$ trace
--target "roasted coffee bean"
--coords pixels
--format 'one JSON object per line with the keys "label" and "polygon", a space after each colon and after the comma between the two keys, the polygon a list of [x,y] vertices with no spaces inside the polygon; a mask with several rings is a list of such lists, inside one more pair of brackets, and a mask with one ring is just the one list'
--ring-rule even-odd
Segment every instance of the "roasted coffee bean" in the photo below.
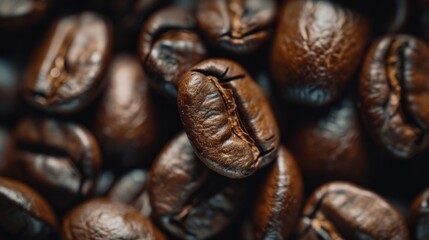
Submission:
{"label": "roasted coffee bean", "polygon": [[183,77],[179,85],[178,104],[180,114],[184,128],[193,146],[198,157],[210,168],[220,174],[233,178],[241,178],[249,176],[259,169],[276,159],[280,136],[276,121],[269,104],[261,89],[241,66],[234,62],[224,59],[209,59],[191,68]]}
{"label": "roasted coffee bean", "polygon": [[140,58],[145,69],[151,80],[153,87],[163,93],[175,97],[177,96],[177,88],[182,75],[184,73],[194,65],[206,58],[206,48],[196,31],[196,20],[192,11],[192,8],[183,6],[176,5],[160,10],[150,17],[143,27],[140,38],[139,47]]}
{"label": "roasted coffee bean", "polygon": [[429,102],[429,54],[429,47],[422,41],[414,37],[406,35],[391,35],[379,39],[374,42],[365,60],[361,75],[359,90],[362,116],[369,132],[377,143],[395,157],[406,159],[427,148],[429,144],[427,129],[429,125],[429,112],[427,106]]}
{"label": "roasted coffee bean", "polygon": [[4,237],[1,239],[34,240],[52,239],[56,235],[57,225],[56,217],[48,204],[40,195],[30,188],[19,182],[4,178],[0,178],[0,237]]}
{"label": "roasted coffee bean", "polygon": [[119,239],[128,240],[138,239],[159,240],[166,239],[160,231],[146,218],[137,211],[120,203],[116,203],[106,199],[99,198],[88,201],[72,210],[64,219],[62,227],[62,240],[75,240],[79,239],[94,240],[115,240]]}
{"label": "roasted coffee bean", "polygon": [[254,235],[249,239],[288,239],[290,235],[293,231],[299,217],[303,198],[303,185],[299,170],[293,157],[284,147],[280,147],[278,157],[262,184],[253,213],[253,231]]}
{"label": "roasted coffee bean", "polygon": [[293,0],[285,3],[283,10],[281,14],[271,55],[271,70],[282,97],[286,100],[297,103],[314,106],[325,105],[335,100],[342,92],[358,66],[369,36],[369,22],[362,16],[350,9],[332,1],[300,0]]}
{"label": "roasted coffee bean", "polygon": [[217,47],[238,54],[244,54],[252,52],[259,48],[270,36],[276,15],[277,3],[273,0],[199,0],[197,6],[197,16],[198,24],[208,40],[212,42]]}
{"label": "roasted coffee bean", "polygon": [[361,183],[367,179],[368,175],[368,154],[366,146],[366,141],[359,117],[357,109],[353,100],[346,98],[325,110],[322,114],[302,124],[298,129],[294,135],[289,141],[289,146],[299,165],[305,179],[314,183],[319,184],[323,182],[335,180],[346,180]]}
{"label": "roasted coffee bean", "polygon": [[149,200],[149,196],[147,190],[147,185],[148,173],[144,170],[138,169],[134,169],[123,176],[117,181],[110,190],[107,197],[113,201],[120,202],[138,209],[144,216],[149,217],[152,211]]}
{"label": "roasted coffee bean", "polygon": [[417,197],[414,201],[410,210],[410,228],[412,239],[419,240],[425,240],[429,239],[429,189],[427,189]]}
{"label": "roasted coffee bean", "polygon": [[47,111],[60,114],[73,113],[87,106],[97,95],[102,85],[102,81],[104,73],[107,68],[109,58],[111,50],[112,40],[110,27],[102,17],[94,13],[86,12],[81,14],[64,17],[54,24],[44,41],[36,53],[27,70],[24,86],[24,95],[28,102],[41,109]]}
{"label": "roasted coffee bean", "polygon": [[153,213],[152,214],[159,223],[170,232],[183,239],[206,239],[217,234],[223,230],[229,225],[240,210],[240,205],[243,199],[245,192],[243,182],[238,182],[221,176],[211,171],[196,157],[185,133],[182,133],[165,146],[152,166],[149,177],[148,190]]}
{"label": "roasted coffee bean", "polygon": [[137,59],[129,55],[118,55],[114,59],[107,75],[107,88],[96,113],[94,125],[94,131],[105,154],[106,158],[112,165],[127,168],[138,166],[144,159],[145,154],[150,151],[156,141],[158,128],[152,103],[149,94],[148,78],[144,73]]}
{"label": "roasted coffee bean", "polygon": [[0,0],[0,28],[11,29],[21,28],[26,27],[33,25],[42,19],[46,15],[48,11],[52,6],[54,0]]}
{"label": "roasted coffee bean", "polygon": [[315,191],[307,202],[297,233],[297,239],[349,239],[353,240],[374,239],[407,240],[409,237],[407,226],[399,212],[389,203],[376,194],[351,184],[343,182],[333,182],[324,185]]}
{"label": "roasted coffee bean", "polygon": [[99,148],[93,136],[85,129],[77,124],[62,122],[52,119],[46,119],[26,118],[19,123],[14,133],[18,147],[15,159],[12,164],[8,168],[8,174],[23,181],[37,190],[45,196],[54,206],[62,210],[72,204],[91,193],[101,165],[101,158]]}

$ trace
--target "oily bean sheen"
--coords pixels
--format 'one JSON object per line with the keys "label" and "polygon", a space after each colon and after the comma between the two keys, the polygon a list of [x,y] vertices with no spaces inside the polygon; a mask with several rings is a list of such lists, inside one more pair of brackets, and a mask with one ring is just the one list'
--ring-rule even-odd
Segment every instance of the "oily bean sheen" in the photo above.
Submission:
{"label": "oily bean sheen", "polygon": [[390,204],[376,194],[351,184],[343,182],[333,182],[324,185],[315,191],[309,199],[305,207],[298,231],[297,238],[301,240],[307,239],[311,240],[322,239],[333,239],[362,240],[366,239],[389,240],[405,240],[409,239],[407,227],[399,212]]}
{"label": "oily bean sheen", "polygon": [[362,114],[368,130],[378,144],[395,157],[405,159],[410,158],[428,147],[429,141],[427,130],[429,126],[429,77],[429,47],[422,41],[414,37],[406,35],[390,35],[377,40],[373,44],[365,60],[361,75],[359,90]]}
{"label": "oily bean sheen", "polygon": [[151,168],[149,179],[149,195],[154,218],[166,229],[181,239],[206,239],[220,232],[228,226],[239,211],[239,207],[243,198],[245,191],[242,182],[225,178],[211,171],[196,157],[185,133],[182,133],[175,138],[163,149]]}
{"label": "oily bean sheen", "polygon": [[97,95],[102,84],[102,78],[107,67],[111,49],[112,41],[110,27],[102,17],[94,13],[87,12],[62,18],[54,24],[36,53],[27,70],[24,86],[24,96],[29,103],[43,110],[55,113],[73,113],[83,108],[91,102]]}
{"label": "oily bean sheen", "polygon": [[429,189],[427,189],[417,197],[412,205],[410,212],[410,228],[412,236],[412,239],[419,240],[425,240],[429,239]]}
{"label": "oily bean sheen", "polygon": [[242,178],[250,175],[276,158],[280,138],[277,124],[269,104],[261,89],[244,69],[235,62],[224,59],[209,59],[193,67],[184,75],[179,87],[178,103],[179,111],[184,128],[197,155],[209,168],[222,175],[233,178]]}
{"label": "oily bean sheen", "polygon": [[120,202],[127,205],[131,206],[139,210],[144,216],[149,217],[151,213],[151,208],[147,189],[147,185],[148,173],[144,170],[138,169],[134,169],[123,176],[114,184],[108,193],[108,198],[116,202]]}
{"label": "oily bean sheen", "polygon": [[369,23],[360,15],[345,7],[331,1],[301,0],[293,0],[285,3],[279,22],[271,54],[271,70],[274,79],[279,88],[279,92],[284,99],[297,103],[314,106],[325,105],[333,101],[339,96],[357,68],[367,42],[369,33]]}
{"label": "oily bean sheen", "polygon": [[364,133],[359,120],[359,115],[353,100],[346,98],[335,104],[326,111],[322,115],[311,121],[304,123],[290,140],[290,147],[293,154],[296,158],[303,175],[307,179],[318,183],[332,180],[346,180],[356,182],[362,182],[366,179],[368,171],[368,157]]}
{"label": "oily bean sheen", "polygon": [[271,168],[262,185],[253,213],[253,228],[254,236],[250,239],[288,239],[290,235],[293,231],[299,216],[303,199],[303,185],[298,167],[292,155],[283,147],[280,147],[278,157],[274,164]]}
{"label": "oily bean sheen", "polygon": [[92,190],[100,168],[101,162],[101,158],[99,149],[94,137],[85,129],[77,124],[62,122],[52,119],[46,119],[26,118],[19,123],[15,131],[15,135],[18,146],[18,152],[13,163],[10,167],[10,174],[33,187],[43,194],[51,203],[60,208],[64,208],[78,200],[82,197],[89,195]]}
{"label": "oily bean sheen", "polygon": [[62,227],[62,240],[119,240],[117,239],[126,240],[144,239],[147,240],[162,240],[166,239],[160,231],[146,218],[137,211],[120,203],[116,203],[107,199],[99,198],[86,202],[72,210],[64,219]]}
{"label": "oily bean sheen", "polygon": [[47,202],[37,193],[22,183],[4,178],[0,178],[0,237],[4,235],[9,237],[6,239],[15,239],[19,240],[23,239],[28,240],[35,240],[52,239],[56,235],[57,223],[56,217]]}
{"label": "oily bean sheen", "polygon": [[27,27],[36,23],[47,14],[47,12],[52,5],[54,1],[52,0],[0,0],[0,28],[13,29]]}
{"label": "oily bean sheen", "polygon": [[252,52],[261,46],[268,38],[271,32],[276,15],[276,10],[277,6],[276,1],[272,0],[199,0],[197,4],[197,19],[201,30],[209,40],[218,47],[237,54],[243,54]]}
{"label": "oily bean sheen", "polygon": [[142,155],[151,149],[156,139],[158,126],[155,117],[155,113],[151,102],[147,77],[144,73],[137,59],[130,55],[119,55],[114,58],[107,76],[107,87],[95,116],[94,131],[106,156],[111,160],[115,160],[114,166],[135,167],[142,159]]}
{"label": "oily bean sheen", "polygon": [[140,35],[139,52],[142,63],[151,80],[152,85],[161,92],[170,96],[177,97],[177,89],[181,75],[194,65],[206,58],[206,48],[196,31],[196,20],[192,8],[175,5],[162,9],[151,16],[145,24]]}

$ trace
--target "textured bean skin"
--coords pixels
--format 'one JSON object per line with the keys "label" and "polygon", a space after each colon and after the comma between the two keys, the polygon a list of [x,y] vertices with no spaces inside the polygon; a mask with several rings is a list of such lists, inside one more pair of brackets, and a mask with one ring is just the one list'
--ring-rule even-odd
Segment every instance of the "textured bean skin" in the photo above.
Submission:
{"label": "textured bean skin", "polygon": [[21,28],[26,27],[33,25],[42,19],[46,15],[48,11],[51,7],[54,1],[52,0],[2,0],[0,3],[0,28],[11,29]]}
{"label": "textured bean skin", "polygon": [[130,55],[122,54],[124,55],[117,55],[113,60],[107,75],[107,83],[106,90],[96,113],[93,130],[103,149],[103,151],[110,161],[114,161],[113,165],[127,168],[137,166],[143,159],[144,154],[151,150],[157,138],[157,134],[158,126],[156,121],[154,108],[150,96],[148,82],[148,78],[144,73],[138,60]]}
{"label": "textured bean skin", "polygon": [[414,37],[405,35],[391,35],[379,39],[372,44],[364,63],[359,84],[359,91],[362,116],[370,133],[376,142],[394,157],[408,159],[427,148],[429,144],[427,130],[429,126],[429,110],[427,106],[429,102],[429,64],[427,60],[429,56],[429,49],[424,42]]}
{"label": "textured bean skin", "polygon": [[412,235],[412,239],[421,240],[429,239],[429,189],[427,189],[419,195],[414,201],[411,207],[410,212],[410,230]]}
{"label": "textured bean skin", "polygon": [[101,166],[101,157],[99,147],[93,136],[85,129],[77,124],[57,121],[53,119],[24,118],[18,125],[14,132],[18,148],[16,156],[7,173],[21,180],[41,192],[52,204],[61,209],[66,208],[71,204],[90,194],[93,188]]}
{"label": "textured bean skin", "polygon": [[262,185],[253,213],[253,227],[254,237],[251,239],[288,239],[290,235],[293,231],[299,217],[303,198],[303,185],[299,170],[292,155],[282,146],[279,150],[279,154],[277,159],[271,168],[268,175]]}
{"label": "textured bean skin", "polygon": [[307,202],[298,230],[297,239],[348,239],[352,240],[375,239],[407,240],[409,237],[407,226],[399,213],[395,208],[382,198],[376,194],[351,184],[344,182],[332,182],[322,186],[314,192]]}
{"label": "textured bean skin", "polygon": [[318,183],[335,180],[346,180],[354,182],[361,183],[367,179],[368,173],[368,153],[363,129],[360,122],[358,109],[355,106],[355,101],[347,98],[335,104],[314,119],[303,124],[289,141],[289,146],[299,165],[303,175],[306,180]]}
{"label": "textured bean skin", "polygon": [[340,94],[352,76],[358,66],[369,36],[369,23],[361,16],[349,9],[330,1],[322,1],[308,0],[300,1],[295,0],[285,3],[279,22],[271,54],[271,72],[283,98],[292,102],[314,106],[325,105],[335,100]]}
{"label": "textured bean skin", "polygon": [[150,78],[152,85],[162,93],[166,94],[173,97],[177,97],[177,88],[182,75],[185,72],[194,65],[206,58],[207,51],[205,46],[196,31],[196,21],[191,7],[177,6],[166,7],[152,15],[145,24],[140,36],[139,49],[140,58],[143,65]]}
{"label": "textured bean skin", "polygon": [[154,217],[163,227],[176,236],[182,239],[206,239],[220,232],[228,226],[240,210],[240,203],[243,199],[245,190],[242,182],[236,182],[233,180],[222,177],[212,172],[203,164],[196,157],[185,133],[181,133],[168,144],[163,149],[151,168],[149,179],[149,195]]}
{"label": "textured bean skin", "polygon": [[274,0],[199,0],[197,4],[197,16],[198,24],[205,35],[216,47],[229,51],[236,54],[244,54],[252,52],[259,48],[268,38],[275,20],[277,4]]}
{"label": "textured bean skin", "polygon": [[80,110],[89,104],[96,96],[102,86],[102,79],[107,68],[112,46],[112,40],[110,27],[102,17],[94,13],[87,12],[62,18],[52,26],[46,37],[36,53],[27,70],[24,86],[24,95],[29,103],[43,110],[55,113],[62,114],[73,113]]}
{"label": "textured bean skin", "polygon": [[72,210],[65,218],[62,227],[62,240],[78,240],[82,239],[91,240],[115,240],[119,239],[126,240],[142,239],[153,240],[163,240],[167,238],[146,218],[133,208],[101,198],[88,201]]}
{"label": "textured bean skin", "polygon": [[19,182],[5,178],[0,178],[0,235],[5,234],[15,239],[24,239],[33,240],[52,239],[56,235],[57,225],[56,217],[52,210],[44,198],[27,186]]}
{"label": "textured bean skin", "polygon": [[178,103],[179,111],[184,128],[197,155],[208,167],[222,175],[233,178],[242,178],[250,175],[276,158],[280,137],[276,121],[268,102],[261,89],[243,68],[236,63],[229,60],[219,59],[211,59],[202,62],[194,67],[184,75],[179,87]]}

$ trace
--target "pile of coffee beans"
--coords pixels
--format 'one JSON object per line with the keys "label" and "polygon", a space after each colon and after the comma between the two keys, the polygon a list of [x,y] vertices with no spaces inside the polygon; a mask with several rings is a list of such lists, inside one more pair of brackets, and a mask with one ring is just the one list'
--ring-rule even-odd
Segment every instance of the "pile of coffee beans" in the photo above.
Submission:
{"label": "pile of coffee beans", "polygon": [[56,0],[0,0],[0,240],[106,240],[163,239],[324,240],[429,240],[429,0]]}

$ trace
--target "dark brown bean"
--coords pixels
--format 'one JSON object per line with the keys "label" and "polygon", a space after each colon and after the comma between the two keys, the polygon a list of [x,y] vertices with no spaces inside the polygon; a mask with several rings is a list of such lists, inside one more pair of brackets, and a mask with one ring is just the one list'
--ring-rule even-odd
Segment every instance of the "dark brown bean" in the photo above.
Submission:
{"label": "dark brown bean", "polygon": [[300,215],[300,212],[303,199],[303,185],[299,170],[292,155],[282,146],[279,150],[279,155],[262,184],[253,213],[253,236],[249,239],[288,239],[293,231]]}
{"label": "dark brown bean", "polygon": [[182,239],[205,239],[215,235],[225,229],[233,220],[240,210],[240,204],[243,199],[245,191],[243,183],[223,177],[212,172],[196,157],[185,133],[182,133],[175,138],[160,152],[151,169],[149,179],[149,194],[153,215],[158,222],[170,232]]}
{"label": "dark brown bean", "polygon": [[162,93],[175,97],[177,96],[177,89],[181,75],[194,65],[206,58],[206,47],[196,32],[196,21],[192,9],[193,8],[176,5],[161,10],[152,15],[145,24],[140,37],[139,50],[140,58],[145,69],[150,77],[153,86]]}
{"label": "dark brown bean", "polygon": [[197,6],[197,18],[199,26],[209,41],[211,41],[216,47],[230,51],[237,54],[244,54],[252,52],[259,48],[270,36],[276,15],[277,3],[273,0],[199,0]]}
{"label": "dark brown bean", "polygon": [[343,182],[333,182],[324,185],[315,191],[309,199],[305,207],[303,215],[298,230],[297,239],[340,239],[361,240],[365,239],[396,240],[405,240],[409,239],[407,227],[401,215],[392,205],[376,194],[351,184]]}
{"label": "dark brown bean", "polygon": [[112,40],[110,27],[102,17],[94,13],[86,12],[81,14],[64,17],[54,24],[36,53],[27,70],[24,87],[24,95],[28,102],[37,107],[43,110],[56,113],[72,113],[78,111],[88,105],[97,95],[102,85],[102,81],[104,73],[107,68],[112,45]]}
{"label": "dark brown bean", "polygon": [[271,61],[271,70],[274,79],[279,88],[281,96],[288,101],[315,106],[325,105],[337,99],[349,81],[358,66],[369,36],[369,22],[362,16],[346,7],[330,1],[303,0],[301,1],[293,0],[285,3],[283,10],[281,14],[272,50]]}
{"label": "dark brown bean", "polygon": [[294,135],[289,141],[289,146],[299,165],[303,175],[306,180],[318,184],[328,181],[339,180],[344,180],[362,183],[367,180],[368,174],[368,153],[366,145],[366,141],[359,117],[358,111],[354,100],[347,98],[341,100],[337,103],[324,111],[320,116],[313,115],[316,119],[305,122],[299,127]]}
{"label": "dark brown bean", "polygon": [[47,202],[37,193],[25,185],[19,182],[4,178],[0,178],[0,237],[11,237],[9,239],[17,239],[35,240],[52,239],[56,235],[57,225],[56,217]]}
{"label": "dark brown bean", "polygon": [[178,103],[179,111],[185,130],[198,157],[210,168],[220,174],[233,178],[241,178],[249,176],[262,167],[276,159],[280,136],[276,121],[269,104],[262,90],[242,67],[233,61],[222,59],[211,59],[202,62],[191,69],[184,75],[179,87]]}
{"label": "dark brown bean", "polygon": [[98,139],[106,157],[106,161],[115,161],[111,165],[127,168],[138,166],[154,145],[157,138],[158,127],[150,95],[147,76],[144,73],[137,59],[129,55],[118,55],[114,58],[107,76],[107,88],[95,115],[94,132]]}
{"label": "dark brown bean", "polygon": [[359,90],[362,116],[370,133],[378,144],[395,157],[407,159],[429,147],[429,140],[427,132],[429,125],[429,110],[427,106],[429,102],[429,61],[429,47],[422,41],[414,37],[406,35],[391,35],[379,39],[374,42],[366,58],[361,74]]}
{"label": "dark brown bean", "polygon": [[146,218],[137,211],[120,203],[116,203],[106,199],[99,198],[91,200],[77,207],[68,214],[64,219],[62,227],[62,240],[74,240],[78,239],[95,240],[115,240],[119,239],[128,240],[138,239],[157,240],[163,240],[167,238]]}
{"label": "dark brown bean", "polygon": [[19,123],[14,133],[18,147],[14,162],[8,168],[8,174],[21,180],[34,188],[44,195],[54,206],[63,210],[82,198],[88,196],[91,192],[93,188],[101,166],[101,158],[99,148],[93,136],[85,129],[77,124],[62,122],[52,119],[46,119],[26,118]]}

